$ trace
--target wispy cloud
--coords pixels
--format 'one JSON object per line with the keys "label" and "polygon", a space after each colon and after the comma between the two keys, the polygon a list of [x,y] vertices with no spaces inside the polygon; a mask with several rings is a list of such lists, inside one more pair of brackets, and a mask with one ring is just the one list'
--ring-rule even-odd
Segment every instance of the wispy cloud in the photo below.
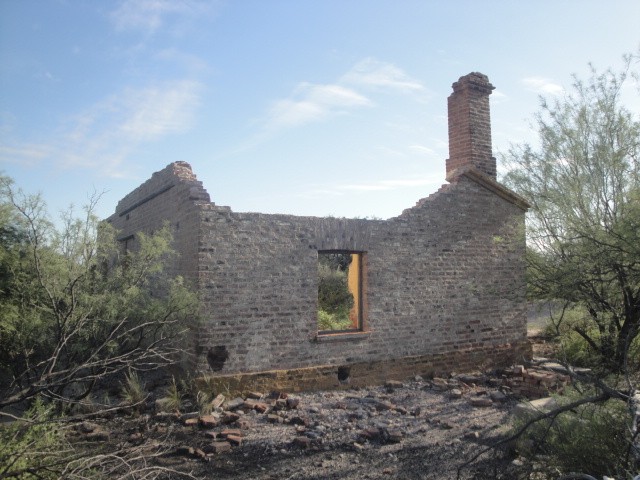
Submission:
{"label": "wispy cloud", "polygon": [[165,136],[185,132],[192,126],[199,103],[202,84],[191,80],[177,80],[142,88],[128,88],[99,102],[71,119],[56,132],[55,139],[47,144],[21,144],[4,147],[0,152],[0,160],[32,165],[38,161],[51,160],[66,168],[74,167],[93,168],[97,169],[105,176],[119,176],[119,165],[142,144],[158,140]]}
{"label": "wispy cloud", "polygon": [[[168,134],[183,132],[191,127],[194,117],[194,113],[199,104],[199,92],[202,86],[196,81],[184,80],[142,89],[127,89],[120,98],[114,99],[115,110],[122,117],[120,128],[123,136],[131,140],[142,141],[149,141]],[[114,111],[109,107],[108,112]]]}
{"label": "wispy cloud", "polygon": [[33,166],[43,159],[48,157],[51,154],[52,150],[51,146],[35,144],[23,144],[15,146],[0,145],[0,161],[2,162],[19,164],[25,166]]}
{"label": "wispy cloud", "polygon": [[406,93],[422,92],[424,88],[419,82],[411,78],[400,69],[392,64],[378,61],[372,58],[367,58],[358,63],[334,83],[326,84],[316,84],[305,82],[299,84],[288,98],[275,100],[271,106],[263,121],[263,135],[287,128],[298,127],[313,122],[325,119],[333,115],[348,113],[356,108],[375,106],[370,94],[382,91]]}
{"label": "wispy cloud", "polygon": [[290,98],[275,101],[267,116],[266,124],[268,130],[275,130],[300,126],[310,122],[321,120],[330,115],[345,113],[350,109],[356,107],[370,106],[372,103],[369,99],[353,90],[336,84],[316,85],[305,83],[300,83]]}
{"label": "wispy cloud", "polygon": [[182,1],[174,0],[124,0],[119,5],[111,14],[111,18],[115,26],[119,30],[136,30],[151,34],[162,27],[166,25],[169,17],[182,16],[196,17],[201,15],[208,10],[211,4],[209,3],[197,0]]}
{"label": "wispy cloud", "polygon": [[412,78],[395,65],[388,63],[379,61],[373,58],[366,58],[358,63],[348,72],[341,78],[340,82],[362,87],[368,87],[376,89],[389,90],[412,93],[424,90],[424,86],[418,81]]}
{"label": "wispy cloud", "polygon": [[415,144],[417,145],[410,145],[408,148],[413,152],[423,155],[433,155],[436,153],[434,149],[420,145]]}
{"label": "wispy cloud", "polygon": [[508,96],[501,91],[497,89],[492,92],[490,99],[491,97],[491,102],[494,104],[499,104],[504,102],[508,100]]}
{"label": "wispy cloud", "polygon": [[529,77],[522,79],[522,82],[527,89],[537,93],[541,95],[561,95],[564,91],[563,87],[555,83],[551,80],[543,77]]}
{"label": "wispy cloud", "polygon": [[364,182],[330,185],[324,185],[312,188],[300,194],[299,197],[310,198],[320,198],[324,196],[338,196],[350,193],[360,193],[386,191],[391,191],[409,188],[424,187],[431,187],[435,185],[439,182],[439,177],[435,175],[410,178],[402,178],[387,180],[376,180]]}

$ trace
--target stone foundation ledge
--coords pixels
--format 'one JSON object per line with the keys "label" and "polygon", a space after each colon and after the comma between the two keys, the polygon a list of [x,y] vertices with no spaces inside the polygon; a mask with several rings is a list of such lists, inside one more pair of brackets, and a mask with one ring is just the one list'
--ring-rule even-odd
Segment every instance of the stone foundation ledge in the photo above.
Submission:
{"label": "stone foundation ledge", "polygon": [[405,357],[340,365],[328,365],[269,371],[216,375],[203,375],[197,378],[198,388],[217,394],[240,395],[254,391],[266,392],[271,391],[294,392],[344,389],[380,385],[389,380],[403,381],[418,375],[424,377],[445,376],[452,372],[460,373],[477,370],[488,370],[520,363],[531,358],[531,346],[527,340],[517,344],[504,344],[466,350],[457,350],[447,353]]}

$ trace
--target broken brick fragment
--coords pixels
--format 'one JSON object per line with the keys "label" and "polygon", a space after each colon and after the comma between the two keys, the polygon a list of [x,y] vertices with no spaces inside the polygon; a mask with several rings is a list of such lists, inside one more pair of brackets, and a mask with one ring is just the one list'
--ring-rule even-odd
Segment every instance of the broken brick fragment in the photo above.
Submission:
{"label": "broken brick fragment", "polygon": [[224,438],[225,438],[231,435],[232,436],[242,437],[242,434],[241,430],[237,429],[225,429],[220,432],[220,436]]}
{"label": "broken brick fragment", "polygon": [[240,415],[236,413],[226,411],[228,412],[224,412],[222,419],[222,423],[227,424],[233,423],[240,419]]}
{"label": "broken brick fragment", "polygon": [[213,453],[218,454],[230,452],[232,449],[231,444],[225,441],[221,442],[213,442],[211,446],[211,449]]}
{"label": "broken brick fragment", "polygon": [[199,423],[202,427],[207,428],[213,428],[219,425],[220,421],[218,416],[210,415],[204,415],[199,418]]}

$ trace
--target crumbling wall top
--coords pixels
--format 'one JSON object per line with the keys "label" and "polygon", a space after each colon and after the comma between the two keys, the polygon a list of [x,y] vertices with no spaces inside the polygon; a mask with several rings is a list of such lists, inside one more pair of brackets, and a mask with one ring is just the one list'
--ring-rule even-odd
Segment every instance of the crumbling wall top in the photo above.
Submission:
{"label": "crumbling wall top", "polygon": [[484,95],[489,95],[495,88],[489,81],[487,76],[478,72],[472,72],[464,76],[461,76],[458,81],[453,83],[452,86],[454,92],[458,92],[467,89],[473,89]]}

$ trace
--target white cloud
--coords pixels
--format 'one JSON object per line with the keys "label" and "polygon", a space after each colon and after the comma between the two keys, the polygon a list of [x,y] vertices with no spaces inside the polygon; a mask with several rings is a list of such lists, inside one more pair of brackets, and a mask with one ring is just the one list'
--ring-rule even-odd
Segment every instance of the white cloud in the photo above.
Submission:
{"label": "white cloud", "polygon": [[317,85],[302,83],[296,89],[291,97],[287,99],[277,100],[269,111],[266,122],[268,131],[299,126],[322,119],[333,114],[345,113],[351,108],[367,106],[371,106],[371,101],[353,90],[335,84]]}
{"label": "white cloud", "polygon": [[390,187],[381,183],[373,183],[369,184],[352,184],[340,185],[336,187],[337,190],[342,191],[375,191],[390,190]]}
{"label": "white cloud", "polygon": [[14,163],[26,166],[31,166],[35,164],[39,161],[47,157],[51,154],[51,147],[47,145],[31,144],[22,144],[24,145],[14,146],[0,145],[0,161],[8,163]]}
{"label": "white cloud", "polygon": [[541,95],[561,95],[564,91],[563,87],[555,83],[549,79],[542,77],[530,77],[522,79],[522,82],[526,88]]}
{"label": "white cloud", "polygon": [[168,17],[173,15],[190,16],[195,17],[202,14],[208,7],[207,3],[195,0],[186,1],[170,0],[124,0],[111,14],[111,18],[118,30],[140,30],[149,33],[153,33],[157,30],[165,25]]}
{"label": "white cloud", "polygon": [[357,63],[349,72],[339,78],[337,82],[329,84],[315,84],[304,82],[299,84],[288,98],[274,101],[266,116],[263,134],[283,129],[296,127],[309,123],[321,120],[333,115],[347,113],[355,108],[374,106],[374,102],[360,90],[409,93],[424,92],[424,87],[393,64],[378,61],[372,58],[367,58]]}
{"label": "white cloud", "polygon": [[422,145],[412,145],[408,147],[411,151],[421,154],[429,155],[433,155],[436,153],[435,152],[432,148],[426,147]]}
{"label": "white cloud", "polygon": [[56,139],[45,145],[14,145],[0,150],[0,159],[28,164],[49,159],[67,167],[98,168],[103,175],[118,176],[119,167],[135,150],[142,143],[156,141],[167,135],[185,132],[192,126],[199,103],[201,84],[191,80],[179,80],[142,88],[129,88],[98,103],[70,120],[56,132]]}
{"label": "white cloud", "polygon": [[340,79],[341,83],[345,83],[370,88],[392,90],[411,93],[421,91],[425,89],[421,83],[407,75],[404,71],[392,64],[379,61],[373,58],[366,58],[358,63]]}
{"label": "white cloud", "polygon": [[120,128],[125,137],[134,140],[151,140],[172,133],[180,133],[191,127],[195,111],[199,103],[199,97],[200,83],[193,81],[186,80],[184,81],[173,82],[157,87],[151,87],[139,90],[131,89],[127,90],[122,97],[115,102],[119,104],[122,121]]}
{"label": "white cloud", "polygon": [[492,103],[495,104],[499,104],[504,102],[508,100],[508,96],[501,91],[497,89],[492,92],[492,93],[490,98]]}
{"label": "white cloud", "polygon": [[430,176],[411,178],[401,178],[389,180],[378,180],[366,182],[332,185],[326,185],[312,189],[298,195],[307,198],[320,198],[324,196],[337,196],[346,194],[350,192],[361,193],[380,191],[388,191],[420,187],[432,187],[438,184],[440,178],[434,174]]}

